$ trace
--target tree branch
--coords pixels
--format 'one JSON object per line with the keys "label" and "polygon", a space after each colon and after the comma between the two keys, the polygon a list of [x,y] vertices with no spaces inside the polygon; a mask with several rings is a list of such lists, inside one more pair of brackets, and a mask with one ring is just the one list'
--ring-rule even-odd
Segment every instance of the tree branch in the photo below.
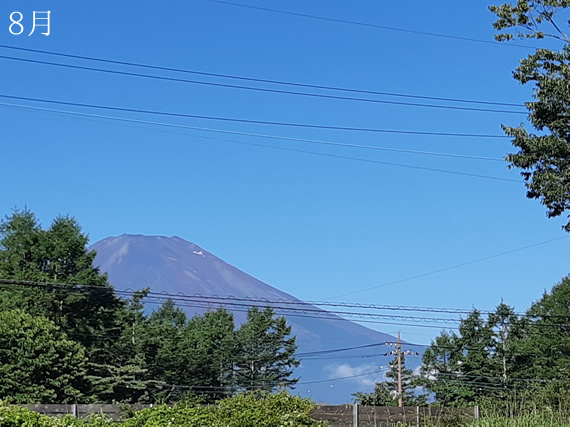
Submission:
{"label": "tree branch", "polygon": [[563,36],[563,37],[551,35],[551,37],[554,37],[566,42],[566,43],[570,43],[570,39],[567,34],[566,34],[563,32],[552,18],[553,17],[547,16],[547,19],[557,31],[557,32]]}

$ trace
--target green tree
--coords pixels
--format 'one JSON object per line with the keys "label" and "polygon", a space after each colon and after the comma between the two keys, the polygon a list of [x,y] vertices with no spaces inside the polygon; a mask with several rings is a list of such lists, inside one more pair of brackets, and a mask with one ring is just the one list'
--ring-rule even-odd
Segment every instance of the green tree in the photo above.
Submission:
{"label": "green tree", "polygon": [[[397,357],[390,361],[388,373],[386,372],[386,380],[375,384],[373,392],[369,393],[358,392],[353,394],[355,402],[367,406],[398,406],[399,402],[398,371],[398,364]],[[401,355],[401,361],[402,367],[401,371],[402,389],[402,400],[403,406],[412,406],[425,405],[428,396],[422,394],[416,394],[417,388],[420,384],[418,382],[418,376],[414,374],[411,369],[406,368],[405,363],[405,355]]]}
{"label": "green tree", "polygon": [[58,403],[75,402],[83,397],[82,390],[86,389],[85,380],[87,361],[84,348],[79,344],[71,340],[51,321],[42,317],[34,317],[21,310],[0,311],[0,400],[12,403]]}
{"label": "green tree", "polygon": [[91,354],[108,346],[99,346],[99,341],[92,338],[102,334],[112,340],[120,335],[118,316],[123,307],[123,301],[116,295],[112,286],[108,283],[106,275],[100,273],[93,263],[96,254],[87,250],[88,237],[84,234],[75,219],[68,217],[57,217],[47,230],[42,229],[32,212],[26,210],[14,212],[0,223],[0,279],[10,282],[0,290],[0,303],[4,309],[21,308],[33,315],[46,317],[62,328],[72,339],[83,344]]}
{"label": "green tree", "polygon": [[[519,127],[503,126],[505,133],[513,138],[512,142],[519,152],[509,154],[506,159],[512,167],[520,168],[527,188],[527,197],[540,200],[546,207],[548,217],[558,217],[570,208],[570,41],[566,27],[569,22],[562,23],[557,21],[562,11],[570,6],[569,0],[517,0],[515,5],[507,3],[489,8],[498,18],[493,27],[503,33],[496,35],[497,40],[502,41],[517,38],[553,39],[563,43],[560,51],[541,48],[521,61],[514,73],[514,78],[522,84],[534,84],[534,101],[526,103],[529,114],[529,121],[539,134],[530,133],[522,123]],[[570,221],[563,227],[570,233]]]}
{"label": "green tree", "polygon": [[[33,213],[28,210],[23,210],[6,217],[0,224],[0,279],[2,283],[0,290],[0,306],[5,310],[20,308],[33,316],[42,316],[54,322],[69,338],[83,345],[89,360],[88,374],[90,378],[109,376],[109,371],[100,367],[111,365],[117,367],[123,365],[117,346],[122,333],[121,314],[125,307],[104,275],[93,264],[96,253],[87,250],[88,239],[75,219],[68,217],[57,217],[48,229],[43,229]],[[83,392],[93,395],[88,389]]]}
{"label": "green tree", "polygon": [[526,313],[526,320],[522,326],[521,337],[513,343],[517,368],[516,376],[523,378],[532,378],[541,380],[560,381],[570,388],[570,348],[570,277],[565,277],[562,281],[554,286],[550,292],[545,292],[541,299],[532,304]]}
{"label": "green tree", "polygon": [[290,337],[291,327],[287,326],[285,317],[274,317],[275,313],[271,307],[267,307],[261,310],[257,307],[253,307],[248,310],[246,322],[241,325],[236,335],[236,347],[234,363],[234,380],[237,387],[242,390],[265,391],[271,391],[279,387],[290,387],[297,383],[298,378],[290,379],[294,369],[301,363],[293,357],[297,348],[296,337]]}
{"label": "green tree", "polygon": [[185,337],[185,329],[188,323],[188,319],[184,311],[176,307],[172,300],[167,300],[145,320],[144,318],[135,328],[135,353],[144,358],[144,364],[148,369],[145,378],[162,382],[166,386],[157,388],[151,391],[154,398],[164,401],[171,401],[186,391],[181,388],[190,384],[188,374],[190,370],[188,360],[189,354],[181,351]]}
{"label": "green tree", "polygon": [[384,406],[393,407],[398,406],[397,390],[395,395],[394,391],[387,382],[379,382],[374,385],[374,389],[371,393],[357,392],[352,394],[355,403],[366,406]]}
{"label": "green tree", "polygon": [[232,374],[235,355],[235,336],[233,316],[228,311],[221,309],[188,319],[185,313],[174,305],[174,301],[166,301],[159,309],[152,313],[146,321],[142,319],[135,338],[136,353],[144,357],[144,365],[148,370],[146,376],[147,380],[161,381],[151,388],[151,395],[164,401],[178,400],[183,394],[190,391],[202,396],[206,402],[216,401],[232,392],[233,380]]}
{"label": "green tree", "polygon": [[492,313],[489,314],[488,321],[489,326],[494,329],[494,337],[492,347],[493,351],[491,356],[493,364],[493,372],[500,377],[501,384],[505,390],[513,385],[513,379],[519,375],[520,368],[516,360],[517,355],[516,344],[525,336],[524,326],[527,322],[515,313],[512,307],[501,302]]}
{"label": "green tree", "polygon": [[465,400],[465,396],[469,394],[469,390],[461,384],[456,383],[454,380],[461,375],[461,360],[463,356],[461,349],[461,345],[458,336],[452,332],[443,331],[431,344],[425,351],[422,357],[422,365],[420,369],[421,383],[427,390],[434,394],[436,402],[444,406],[451,406],[459,404]]}
{"label": "green tree", "polygon": [[422,382],[426,389],[434,393],[438,403],[448,406],[455,406],[474,403],[484,397],[504,397],[507,390],[511,388],[513,378],[518,375],[516,361],[516,342],[523,334],[522,323],[511,307],[501,303],[485,320],[478,310],[473,310],[460,324],[458,334],[444,331],[435,339],[424,353],[421,368]]}
{"label": "green tree", "polygon": [[493,360],[493,356],[496,352],[496,336],[493,328],[493,324],[485,321],[478,310],[473,310],[466,319],[461,322],[459,329],[460,336],[459,341],[463,357],[461,359],[461,371],[465,384],[468,388],[467,400],[473,402],[477,397],[492,393],[497,382],[498,373],[497,366]]}
{"label": "green tree", "polygon": [[195,387],[194,392],[202,395],[207,402],[215,401],[232,394],[234,389],[233,374],[233,364],[236,346],[235,342],[236,336],[233,315],[225,309],[221,308],[215,311],[207,312],[203,315],[193,317],[188,323],[185,334],[185,338],[181,346],[181,352],[188,356],[187,360],[188,370],[191,376],[189,380]]}
{"label": "green tree", "polygon": [[149,323],[148,318],[145,314],[143,301],[151,289],[147,288],[140,291],[136,291],[129,299],[125,300],[125,307],[120,313],[119,321],[122,332],[119,340],[115,345],[115,360],[123,362],[115,364],[106,363],[98,364],[97,368],[104,374],[90,378],[93,384],[92,392],[102,401],[112,401],[126,403],[145,403],[152,400],[152,392],[164,385],[162,381],[152,378],[149,374],[148,362],[145,357],[142,340],[148,333],[147,329]]}

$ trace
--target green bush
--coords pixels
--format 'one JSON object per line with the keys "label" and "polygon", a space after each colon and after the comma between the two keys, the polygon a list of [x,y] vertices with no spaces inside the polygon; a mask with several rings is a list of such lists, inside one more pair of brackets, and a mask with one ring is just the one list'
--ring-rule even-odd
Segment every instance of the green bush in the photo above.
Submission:
{"label": "green bush", "polygon": [[235,397],[221,400],[216,409],[218,425],[230,427],[251,426],[275,427],[284,426],[315,426],[320,424],[310,418],[310,412],[313,406],[310,400],[292,396],[286,392],[270,395],[259,395],[255,393],[248,393],[239,395]]}
{"label": "green bush", "polygon": [[157,427],[161,426],[232,427],[247,427],[251,426],[270,427],[295,426],[316,426],[323,425],[311,419],[310,414],[313,405],[310,400],[292,396],[286,392],[271,394],[247,393],[221,400],[216,406],[203,406],[193,403],[171,407],[164,405],[146,409],[140,411],[133,417],[124,422],[124,427]]}
{"label": "green bush", "polygon": [[213,419],[211,407],[191,406],[186,406],[178,405],[174,407],[166,405],[161,405],[152,408],[148,408],[137,412],[135,416],[126,420],[123,424],[126,427],[144,427],[181,426],[194,426],[199,427],[204,426],[213,426]]}
{"label": "green bush", "polygon": [[[254,427],[316,426],[323,425],[311,419],[310,414],[313,405],[310,400],[294,396],[286,392],[276,394],[256,393],[247,393],[221,400],[217,405],[201,405],[197,399],[188,399],[184,402],[175,406],[161,405],[139,411],[121,423],[125,427],[152,427],[175,426],[210,427]],[[99,427],[115,424],[110,418],[102,414],[92,414],[84,420],[76,419],[69,415],[64,417],[51,418],[22,407],[0,405],[0,427]]]}
{"label": "green bush", "polygon": [[32,427],[48,425],[45,419],[46,417],[42,415],[24,408],[12,406],[0,406],[0,427]]}

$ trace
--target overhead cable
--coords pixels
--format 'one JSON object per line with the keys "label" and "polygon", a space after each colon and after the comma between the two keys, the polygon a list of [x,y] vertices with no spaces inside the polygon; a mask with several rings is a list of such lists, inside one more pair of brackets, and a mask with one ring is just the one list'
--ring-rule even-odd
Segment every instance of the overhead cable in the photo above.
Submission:
{"label": "overhead cable", "polygon": [[50,99],[0,94],[1,98],[25,101],[45,103],[87,108],[101,109],[133,113],[137,113],[172,117],[197,119],[250,124],[256,124],[276,126],[330,130],[351,131],[377,133],[382,133],[386,131],[382,129],[338,126],[319,125],[304,123],[296,123],[234,118],[214,116],[201,115],[182,113],[131,108],[76,102],[54,100]]}
{"label": "overhead cable", "polygon": [[362,98],[316,93],[298,92],[278,89],[244,86],[222,83],[192,80],[130,72],[67,64],[13,57],[0,55],[0,59],[54,66],[66,68],[105,73],[125,76],[146,78],[158,80],[218,87],[247,90],[271,93],[292,95],[348,101],[353,101],[373,103],[414,107],[430,108],[455,110],[481,112],[515,114],[528,114],[527,110],[507,110],[484,108],[467,107],[418,103]]}
{"label": "overhead cable", "polygon": [[242,81],[298,87],[312,89],[327,90],[347,93],[351,93],[397,97],[415,99],[464,103],[516,107],[521,107],[521,103],[512,103],[455,98],[406,94],[391,92],[358,89],[343,87],[275,80],[208,72],[161,66],[108,59],[97,57],[86,56],[34,49],[3,45],[0,44],[0,48],[8,49],[54,56],[91,61],[110,64],[142,68],[210,77],[222,78]]}
{"label": "overhead cable", "polygon": [[[480,174],[420,166],[363,158],[332,154],[285,147],[279,147],[262,144],[194,135],[194,137],[204,139],[227,142],[234,144],[265,148],[268,149],[300,153],[324,157],[390,166],[400,167],[410,169],[441,173],[463,176],[495,180],[499,181],[512,182],[520,184],[522,180]],[[79,116],[134,123],[186,129],[194,127],[182,125],[147,121],[89,114],[58,110],[46,109],[35,107],[18,105],[12,104],[0,103],[0,105],[49,112]],[[449,153],[433,153],[430,155],[440,155],[451,154],[445,157],[457,157],[474,158],[479,156],[456,155]],[[8,95],[0,95],[0,98],[21,99],[31,100],[29,98],[6,96]],[[226,131],[203,128],[201,130],[217,132],[224,132]],[[58,101],[37,100],[40,102],[61,103]],[[487,158],[480,157],[479,160],[493,160],[494,158],[487,157]],[[387,151],[394,151],[399,149],[387,149]],[[106,108],[100,106],[92,108]],[[424,155],[429,152],[423,152]]]}
{"label": "overhead cable", "polygon": [[[251,136],[265,138],[314,143],[326,143],[333,144],[332,142],[310,139],[296,138],[254,133],[208,128],[147,121],[108,116],[102,116],[77,112],[73,111],[47,109],[25,105],[4,103],[1,105],[26,109],[31,109],[74,115],[82,115],[88,117],[116,120],[131,121],[137,123],[167,126],[171,126],[189,129],[230,134],[235,135]],[[436,136],[466,138],[502,139],[511,138],[507,135],[493,134],[461,133],[429,131],[404,130],[398,129],[388,129],[348,128],[334,129],[335,130],[348,130],[380,133],[409,135],[428,136]],[[503,159],[455,154],[441,153],[436,154],[448,155],[454,157],[462,157],[489,160],[503,160]],[[350,144],[344,146],[367,148],[373,148],[368,146],[362,146]],[[267,124],[271,125],[274,123],[261,122],[261,124]],[[285,127],[291,124],[284,124]],[[341,145],[339,142],[334,144]],[[290,125],[295,127],[295,124]]]}
{"label": "overhead cable", "polygon": [[364,292],[391,285],[396,284],[415,279],[458,268],[495,258],[527,249],[539,246],[564,239],[570,236],[564,236],[552,239],[529,245],[515,249],[488,256],[474,260],[427,272],[401,279],[365,288],[336,296],[328,299],[336,299]]}
{"label": "overhead cable", "polygon": [[344,19],[332,18],[309,14],[269,8],[244,4],[221,0],[208,0],[215,3],[229,5],[244,8],[269,12],[312,19],[353,25],[384,30],[406,33],[417,35],[436,37],[464,41],[488,44],[498,46],[505,46],[529,49],[536,49],[536,47],[527,45],[511,44],[505,44],[495,41],[458,36],[430,32],[406,29],[381,25],[348,20]]}

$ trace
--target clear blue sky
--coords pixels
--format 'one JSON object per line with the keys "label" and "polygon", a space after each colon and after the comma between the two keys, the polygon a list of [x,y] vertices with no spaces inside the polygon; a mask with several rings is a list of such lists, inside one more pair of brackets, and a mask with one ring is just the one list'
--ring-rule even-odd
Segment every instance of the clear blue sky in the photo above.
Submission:
{"label": "clear blue sky", "polygon": [[[322,145],[67,115],[0,105],[1,150],[2,154],[0,212],[7,215],[13,207],[29,207],[46,226],[58,214],[73,214],[94,242],[108,236],[129,233],[177,235],[199,245],[255,277],[305,300],[323,300],[565,236],[561,229],[564,219],[547,220],[539,202],[527,200],[518,174],[503,162]],[[531,88],[518,85],[510,75],[520,59],[532,50],[280,14],[203,0],[188,2],[120,2],[104,0],[93,2],[4,0],[0,6],[0,44],[4,45],[214,73],[396,93],[522,104],[531,97]],[[526,114],[478,112],[339,100],[250,91],[63,68],[0,58],[0,94],[6,95],[198,115],[333,126],[418,131],[501,135],[500,124],[518,125]],[[570,239],[563,239],[477,263],[335,299],[380,304],[492,309],[502,299],[522,311],[568,272],[567,258]],[[417,31],[493,41],[492,16],[484,1],[398,2],[285,1],[237,0],[244,4]],[[0,102],[198,127],[400,149],[501,158],[512,149],[509,140],[387,134],[295,128],[167,117],[0,99]],[[179,78],[282,89],[278,86],[95,63],[0,48],[0,55]],[[386,325],[377,327],[391,334],[400,328],[408,340],[426,343],[439,331]],[[33,11],[51,10],[51,35],[31,34]],[[24,34],[17,36],[9,34],[11,12],[23,13]],[[497,180],[388,165],[392,163],[502,178]],[[244,143],[386,162],[374,163],[248,145]],[[444,105],[512,110],[516,107],[448,103]],[[428,101],[381,96],[367,97],[382,100],[435,103]]]}

